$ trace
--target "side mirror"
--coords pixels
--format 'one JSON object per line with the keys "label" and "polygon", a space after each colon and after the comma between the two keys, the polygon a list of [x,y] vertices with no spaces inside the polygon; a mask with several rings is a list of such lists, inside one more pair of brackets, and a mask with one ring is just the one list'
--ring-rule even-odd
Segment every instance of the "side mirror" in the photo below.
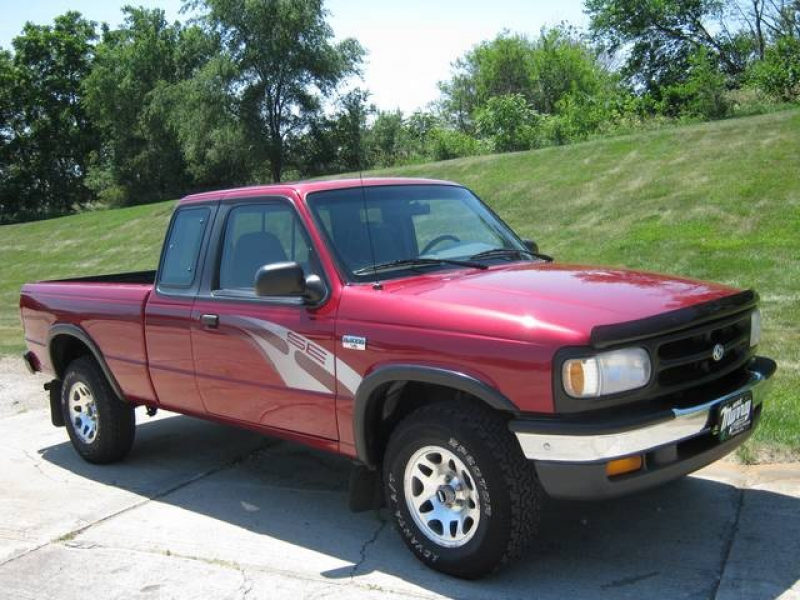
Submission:
{"label": "side mirror", "polygon": [[527,249],[531,252],[535,254],[539,254],[539,249],[538,245],[535,241],[531,240],[523,240],[523,242]]}
{"label": "side mirror", "polygon": [[326,296],[327,290],[324,283],[320,277],[316,275],[309,275],[305,280],[305,291],[304,296],[308,304],[318,304]]}
{"label": "side mirror", "polygon": [[280,262],[261,266],[255,276],[255,292],[257,296],[272,296],[303,297],[309,304],[318,302],[325,296],[326,288],[319,276],[313,275],[306,277],[301,266],[295,262]]}

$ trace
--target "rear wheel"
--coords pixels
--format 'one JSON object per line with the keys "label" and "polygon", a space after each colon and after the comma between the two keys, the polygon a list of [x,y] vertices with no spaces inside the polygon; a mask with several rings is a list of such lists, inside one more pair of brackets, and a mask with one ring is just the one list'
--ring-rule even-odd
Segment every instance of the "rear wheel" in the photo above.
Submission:
{"label": "rear wheel", "polygon": [[126,456],[132,447],[135,435],[135,416],[133,407],[125,403],[117,397],[94,358],[83,356],[70,363],[66,370],[62,385],[62,399],[61,406],[65,424],[70,438],[73,445],[82,458],[91,463],[110,463],[120,460]]}
{"label": "rear wheel", "polygon": [[401,536],[411,550],[422,562],[439,571],[464,578],[476,578],[491,572],[520,556],[538,528],[541,493],[533,465],[526,460],[503,418],[489,408],[467,402],[445,402],[419,409],[399,424],[391,436],[384,463],[384,478],[388,505]]}

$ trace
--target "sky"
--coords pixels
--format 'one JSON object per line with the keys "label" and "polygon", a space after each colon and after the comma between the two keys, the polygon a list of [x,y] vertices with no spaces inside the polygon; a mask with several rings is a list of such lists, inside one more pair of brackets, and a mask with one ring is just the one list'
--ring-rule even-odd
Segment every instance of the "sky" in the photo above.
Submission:
{"label": "sky", "polygon": [[[367,49],[362,86],[372,92],[371,101],[384,110],[400,109],[406,114],[423,107],[438,98],[437,82],[448,78],[451,63],[477,43],[492,38],[503,29],[535,35],[544,26],[553,26],[564,20],[578,26],[586,26],[582,0],[498,0],[494,2],[483,0],[406,0],[402,1],[368,0],[328,0],[325,7],[331,12],[329,21],[337,38],[354,37]],[[12,39],[19,34],[26,21],[47,25],[56,16],[70,10],[77,10],[87,18],[115,26],[121,22],[121,7],[127,4],[164,9],[169,20],[184,18],[180,13],[182,0],[0,0],[0,47],[10,48]]]}

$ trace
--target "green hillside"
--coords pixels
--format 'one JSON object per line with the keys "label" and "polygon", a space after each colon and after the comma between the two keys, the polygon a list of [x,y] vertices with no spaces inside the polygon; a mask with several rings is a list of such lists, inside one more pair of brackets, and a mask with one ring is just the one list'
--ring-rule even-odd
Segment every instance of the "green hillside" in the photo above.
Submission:
{"label": "green hillside", "polygon": [[[471,187],[523,236],[538,240],[542,251],[555,255],[557,260],[627,266],[718,281],[737,286],[756,288],[761,293],[765,330],[762,352],[779,360],[779,370],[757,443],[760,457],[781,456],[788,451],[800,457],[800,192],[800,111],[792,111],[672,129],[522,153],[479,157],[393,169],[392,174],[450,179]],[[0,354],[23,350],[16,306],[20,284],[33,279],[154,268],[172,202],[141,207],[88,213],[49,221],[0,227]]]}

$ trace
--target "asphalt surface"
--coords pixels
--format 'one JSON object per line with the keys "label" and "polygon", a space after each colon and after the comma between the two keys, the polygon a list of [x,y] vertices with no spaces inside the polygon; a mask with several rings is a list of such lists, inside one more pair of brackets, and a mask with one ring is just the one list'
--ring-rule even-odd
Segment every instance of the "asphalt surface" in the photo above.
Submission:
{"label": "asphalt surface", "polygon": [[125,462],[110,466],[92,466],[77,458],[63,429],[53,428],[41,401],[20,396],[38,394],[41,381],[31,378],[29,383],[0,389],[0,404],[17,403],[24,411],[0,413],[0,437],[3,455],[0,471],[0,598],[74,599],[97,598],[374,598],[383,597],[526,598],[800,598],[800,463],[747,468],[724,462],[668,486],[630,498],[600,503],[547,503],[540,539],[522,561],[494,576],[477,582],[458,581],[426,569],[408,552],[382,512],[353,514],[346,509],[349,461],[217,424],[171,415],[140,419],[134,451]]}

